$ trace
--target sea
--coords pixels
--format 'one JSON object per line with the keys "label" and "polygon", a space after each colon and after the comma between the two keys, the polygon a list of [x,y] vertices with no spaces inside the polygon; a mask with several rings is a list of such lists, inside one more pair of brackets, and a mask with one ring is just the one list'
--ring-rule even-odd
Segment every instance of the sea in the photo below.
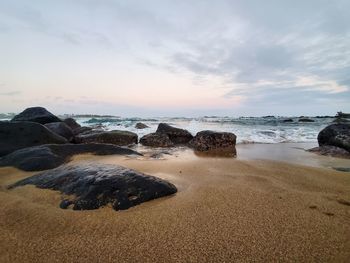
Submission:
{"label": "sea", "polygon": [[[240,118],[227,117],[209,116],[193,118],[179,117],[135,118],[109,117],[86,117],[72,116],[83,126],[98,126],[107,131],[114,130],[125,130],[137,133],[139,137],[149,133],[155,132],[159,123],[166,123],[176,127],[185,129],[189,131],[194,135],[198,132],[204,130],[212,130],[222,132],[231,132],[237,135],[237,144],[265,143],[269,144],[278,143],[300,143],[317,142],[317,137],[319,132],[328,125],[335,121],[334,117],[282,117],[276,116],[254,117],[238,117]],[[135,126],[139,121],[145,124],[150,128],[140,129],[136,129]]]}

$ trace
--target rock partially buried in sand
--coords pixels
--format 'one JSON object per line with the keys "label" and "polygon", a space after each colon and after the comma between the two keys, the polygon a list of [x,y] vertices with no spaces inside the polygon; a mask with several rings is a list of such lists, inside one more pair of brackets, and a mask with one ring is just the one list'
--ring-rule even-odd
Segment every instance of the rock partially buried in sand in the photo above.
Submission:
{"label": "rock partially buried in sand", "polygon": [[95,164],[73,165],[67,165],[29,177],[10,186],[9,189],[26,185],[34,185],[39,188],[56,190],[66,195],[74,196],[63,200],[60,205],[61,208],[68,208],[71,204],[74,210],[90,210],[111,204],[114,210],[123,210],[147,201],[166,196],[171,195],[177,192],[177,188],[172,184],[164,180],[129,169],[119,166],[100,164]]}
{"label": "rock partially buried in sand", "polygon": [[341,158],[346,158],[350,159],[350,152],[349,152],[344,149],[334,146],[327,145],[323,145],[323,146],[313,148],[308,150],[310,152],[315,153],[320,155],[336,157]]}
{"label": "rock partially buried in sand", "polygon": [[44,145],[26,148],[18,150],[10,154],[0,158],[0,167],[7,166],[12,166],[25,171],[40,171],[55,168],[64,163],[69,161],[72,156],[78,154],[91,153],[97,155],[141,155],[141,154],[130,149],[108,144],[69,144],[57,145],[51,144],[53,145]]}
{"label": "rock partially buried in sand", "polygon": [[42,124],[44,124],[54,122],[61,122],[61,120],[56,116],[42,107],[31,107],[26,109],[22,112],[15,116],[12,120],[13,121],[27,121],[36,122]]}
{"label": "rock partially buried in sand", "polygon": [[174,146],[174,143],[170,140],[168,135],[163,133],[152,133],[144,136],[140,139],[140,142],[142,145],[154,147],[170,147]]}
{"label": "rock partially buried in sand", "polygon": [[44,125],[47,128],[53,132],[65,138],[70,142],[72,142],[74,139],[74,135],[73,131],[66,123],[62,122],[51,122],[53,123],[48,123]]}
{"label": "rock partially buried in sand", "polygon": [[344,124],[332,124],[323,129],[318,135],[318,140],[319,146],[323,146],[327,145],[334,146],[345,149],[346,151],[350,152],[350,124],[346,124],[342,123]]}
{"label": "rock partially buried in sand", "polygon": [[143,129],[148,128],[150,127],[145,124],[140,122],[136,124],[135,127],[137,129]]}
{"label": "rock partially buried in sand", "polygon": [[186,144],[191,140],[193,139],[193,135],[188,131],[187,130],[173,127],[165,123],[160,123],[158,126],[156,133],[162,133],[168,135],[169,139],[175,144]]}
{"label": "rock partially buried in sand", "polygon": [[216,132],[207,130],[203,131],[197,133],[195,137],[191,140],[190,145],[195,150],[201,152],[211,152],[216,155],[221,153],[227,156],[227,153],[232,153],[232,155],[236,155],[236,147],[235,149],[236,141],[236,135],[232,133],[226,132]]}
{"label": "rock partially buried in sand", "polygon": [[0,157],[8,154],[19,149],[38,145],[54,143],[55,144],[62,144],[67,143],[66,139],[54,133],[41,124],[33,122],[0,122]]}
{"label": "rock partially buried in sand", "polygon": [[113,131],[107,131],[101,132],[91,133],[80,135],[77,136],[77,141],[81,142],[82,143],[107,143],[116,145],[121,146],[125,146],[138,143],[138,135],[135,133],[127,131],[115,130]]}

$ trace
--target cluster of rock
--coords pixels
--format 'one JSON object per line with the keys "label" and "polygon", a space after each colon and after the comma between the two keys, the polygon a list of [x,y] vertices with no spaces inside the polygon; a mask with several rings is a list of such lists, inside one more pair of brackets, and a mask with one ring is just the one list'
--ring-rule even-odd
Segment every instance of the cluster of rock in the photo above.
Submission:
{"label": "cluster of rock", "polygon": [[322,155],[328,155],[336,157],[341,157],[350,158],[350,124],[346,123],[335,123],[337,124],[332,124],[323,129],[318,135],[318,139],[319,147],[314,148],[309,151],[313,152],[318,153]]}
{"label": "cluster of rock", "polygon": [[169,125],[164,123],[160,123],[155,133],[148,134],[144,136],[140,139],[140,143],[146,146],[159,147],[171,147],[177,145],[183,145],[188,146],[194,149],[195,151],[212,153],[219,154],[221,152],[225,154],[228,152],[232,154],[232,155],[236,155],[236,151],[235,147],[236,143],[236,137],[233,133],[223,132],[216,132],[207,130],[199,132],[194,136],[188,131],[183,129],[173,127]]}
{"label": "cluster of rock", "polygon": [[74,210],[95,209],[111,203],[115,210],[125,209],[143,202],[167,195],[173,194],[177,191],[175,186],[166,181],[125,168],[118,166],[92,164],[88,165],[84,164],[73,166],[63,166],[74,154],[90,153],[101,155],[117,154],[122,155],[141,155],[137,152],[123,146],[139,143],[137,134],[126,131],[106,131],[89,127],[82,127],[72,118],[62,120],[45,109],[40,107],[33,107],[25,110],[10,121],[0,123],[0,166],[12,166],[27,171],[36,171],[49,170],[41,174],[29,177],[9,187],[12,188],[28,184],[33,184],[40,188],[46,188],[60,191],[63,195],[74,195],[75,199],[69,200],[65,199],[61,204],[61,208],[66,208],[72,204]]}

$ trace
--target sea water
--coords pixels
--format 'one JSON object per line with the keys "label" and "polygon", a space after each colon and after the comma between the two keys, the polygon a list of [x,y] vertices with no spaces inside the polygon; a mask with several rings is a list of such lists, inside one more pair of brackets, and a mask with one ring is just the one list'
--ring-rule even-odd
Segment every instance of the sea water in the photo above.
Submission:
{"label": "sea water", "polygon": [[[317,135],[321,130],[334,121],[334,118],[328,117],[308,117],[313,122],[300,122],[298,117],[291,118],[270,116],[264,117],[242,117],[238,118],[226,117],[207,117],[189,118],[182,117],[170,118],[163,117],[159,118],[131,118],[109,117],[92,117],[76,118],[79,123],[84,126],[94,126],[99,125],[104,129],[108,131],[113,130],[125,130],[137,133],[139,137],[149,133],[155,132],[159,123],[163,122],[171,125],[175,127],[186,129],[194,135],[198,132],[204,130],[210,130],[234,133],[237,137],[237,143],[283,143],[292,142],[296,143],[317,142]],[[141,122],[149,126],[149,128],[143,129],[135,129],[136,122]],[[286,122],[287,119],[292,119],[292,121]]]}

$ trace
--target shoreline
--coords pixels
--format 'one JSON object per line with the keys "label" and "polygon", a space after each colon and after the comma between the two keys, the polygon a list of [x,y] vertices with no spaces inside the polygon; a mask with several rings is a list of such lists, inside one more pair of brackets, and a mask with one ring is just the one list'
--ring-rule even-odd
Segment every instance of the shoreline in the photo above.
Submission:
{"label": "shoreline", "polygon": [[174,195],[147,202],[124,211],[114,211],[109,206],[95,210],[77,211],[59,209],[58,205],[62,196],[56,191],[39,189],[32,186],[25,186],[10,190],[5,189],[7,185],[35,173],[23,172],[13,168],[0,168],[0,197],[3,204],[0,210],[0,221],[4,222],[0,227],[0,262],[8,262],[67,261],[84,262],[82,261],[157,262],[202,262],[213,260],[230,262],[235,261],[294,261],[346,262],[350,257],[350,205],[350,174],[324,168],[310,167],[269,160],[245,160],[233,158],[202,158],[182,150],[160,159],[140,157],[79,155],[73,157],[72,164],[87,163],[117,164],[167,180],[176,185],[178,192]]}

